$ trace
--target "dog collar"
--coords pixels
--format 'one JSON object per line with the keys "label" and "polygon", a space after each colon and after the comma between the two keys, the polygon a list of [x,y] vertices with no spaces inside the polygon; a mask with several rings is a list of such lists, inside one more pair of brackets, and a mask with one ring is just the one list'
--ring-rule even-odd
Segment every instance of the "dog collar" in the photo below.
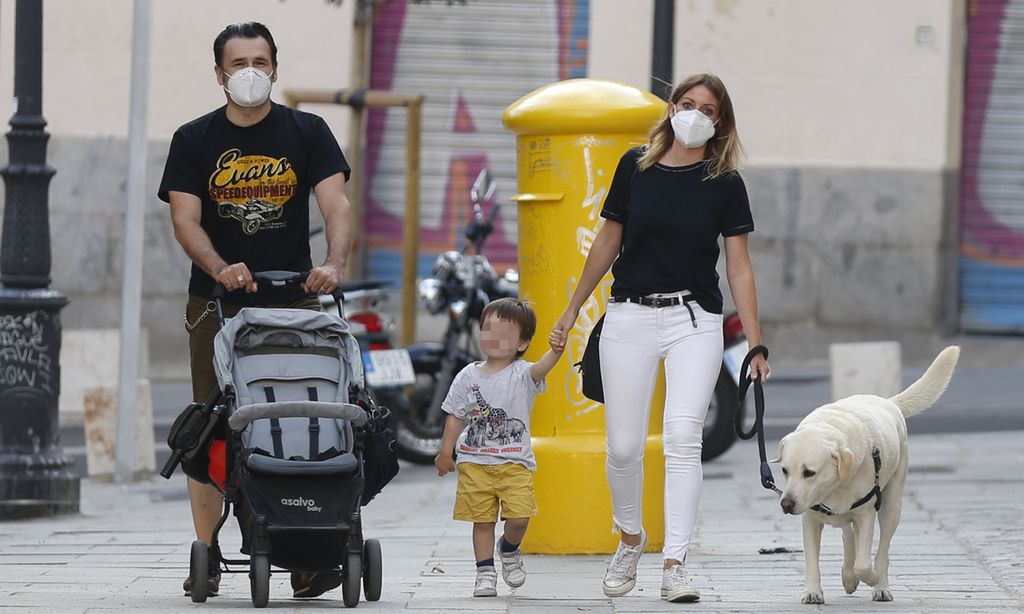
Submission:
{"label": "dog collar", "polygon": [[[879,484],[879,477],[881,465],[880,452],[878,448],[874,448],[872,454],[875,472],[875,483],[873,489],[863,497],[857,501],[851,506],[850,511],[863,505],[875,497],[875,510],[879,511],[881,503],[881,492]],[[829,507],[822,503],[810,507],[811,510],[819,512],[829,516],[837,515]]]}

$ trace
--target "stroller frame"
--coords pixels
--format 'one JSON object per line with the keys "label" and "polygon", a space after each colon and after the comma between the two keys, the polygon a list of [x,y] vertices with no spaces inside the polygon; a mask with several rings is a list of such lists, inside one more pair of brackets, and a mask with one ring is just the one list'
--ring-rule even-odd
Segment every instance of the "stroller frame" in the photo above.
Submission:
{"label": "stroller frame", "polygon": [[[381,596],[382,562],[380,541],[373,539],[364,539],[361,524],[362,489],[364,476],[363,453],[364,429],[353,423],[352,455],[357,459],[354,476],[359,490],[353,509],[333,525],[302,526],[298,527],[274,526],[275,533],[286,533],[291,529],[301,532],[308,542],[310,535],[322,534],[324,543],[337,543],[340,533],[344,534],[344,545],[341,564],[329,569],[285,568],[275,572],[271,570],[271,531],[265,515],[253,514],[248,520],[252,530],[247,541],[240,511],[246,506],[239,473],[247,469],[239,454],[243,449],[241,428],[229,425],[228,410],[236,407],[237,396],[233,384],[228,384],[214,391],[202,408],[218,425],[212,430],[225,440],[225,483],[223,488],[212,479],[211,483],[223,496],[223,511],[213,531],[210,546],[201,540],[193,541],[190,558],[190,575],[193,579],[192,602],[204,603],[208,596],[208,586],[205,580],[213,564],[226,573],[239,573],[248,571],[253,605],[258,608],[268,605],[270,575],[284,571],[333,571],[341,574],[344,605],[354,607],[359,603],[361,582],[368,601],[377,601]],[[219,534],[231,513],[233,507],[243,533],[243,550],[248,550],[249,559],[226,558],[220,553]],[[278,288],[298,286],[305,281],[306,273],[274,271],[254,274],[256,281]],[[347,393],[351,404],[357,405],[368,413],[374,406],[364,383],[350,382]],[[288,463],[306,463],[310,461],[279,461],[272,457],[259,457],[276,461],[266,468],[270,475],[286,478],[289,474]],[[223,328],[226,322],[221,302],[226,292],[222,285],[215,286],[213,297],[219,328]],[[344,321],[344,293],[339,288],[334,294],[339,316]],[[268,416],[254,416],[245,423]],[[165,478],[170,475],[165,466]]]}

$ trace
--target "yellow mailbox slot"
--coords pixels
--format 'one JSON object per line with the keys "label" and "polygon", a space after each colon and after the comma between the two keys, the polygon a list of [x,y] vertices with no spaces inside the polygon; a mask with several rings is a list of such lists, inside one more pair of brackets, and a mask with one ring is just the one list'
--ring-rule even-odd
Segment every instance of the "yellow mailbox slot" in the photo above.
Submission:
{"label": "yellow mailbox slot", "polygon": [[[619,159],[628,148],[644,143],[649,129],[656,123],[666,103],[653,95],[627,84],[597,79],[575,79],[547,85],[521,98],[504,111],[504,127],[516,134],[518,194],[511,198],[519,204],[519,238],[520,295],[534,305],[538,316],[538,332],[526,358],[537,360],[547,348],[547,334],[568,303],[593,241],[604,220],[598,216]],[[564,554],[604,553],[613,551],[619,538],[613,531],[610,495],[605,475],[605,407],[582,396],[580,375],[572,365],[580,360],[591,329],[604,312],[612,280],[608,274],[584,306],[568,340],[565,356],[548,377],[548,392],[537,397],[530,422],[538,467],[535,480],[540,515],[533,520],[523,546],[529,552]],[[664,385],[658,378],[645,453],[644,526],[650,536],[648,550],[659,550],[663,543],[663,498],[664,466],[661,444]]]}

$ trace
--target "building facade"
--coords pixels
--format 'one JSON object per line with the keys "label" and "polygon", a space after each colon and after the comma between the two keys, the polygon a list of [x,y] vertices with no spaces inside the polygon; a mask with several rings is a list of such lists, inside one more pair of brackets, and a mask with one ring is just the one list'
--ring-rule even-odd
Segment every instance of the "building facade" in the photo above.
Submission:
{"label": "building facade", "polygon": [[[946,336],[961,332],[1024,332],[1024,149],[1019,118],[1024,108],[1024,0],[866,0],[856,3],[825,3],[814,0],[700,0],[675,3],[675,78],[699,69],[719,73],[731,91],[747,156],[744,172],[758,228],[751,238],[764,322],[776,353],[813,359],[824,357],[829,342],[885,338],[902,340],[909,354],[926,354]],[[505,203],[487,253],[500,268],[515,265],[516,232],[514,139],[501,125],[501,111],[519,97],[551,81],[588,76],[620,80],[645,89],[650,87],[652,0],[469,0],[465,5],[391,0],[379,3],[372,33],[370,87],[423,95],[421,272],[427,272],[436,252],[458,248],[469,211],[468,189],[479,169],[489,168],[498,180],[496,202]],[[132,1],[128,0],[46,0],[44,29],[44,110],[51,136],[48,161],[58,169],[50,194],[54,260],[53,285],[73,300],[63,314],[66,328],[117,327],[126,166]],[[189,264],[173,238],[167,209],[154,195],[174,127],[224,103],[213,77],[212,39],[225,24],[255,18],[271,27],[280,49],[280,78],[274,90],[347,87],[351,70],[353,0],[338,4],[309,0],[184,0],[153,3],[150,88],[143,317],[153,346],[156,373],[181,373],[186,354],[181,318]],[[368,113],[363,185],[370,275],[398,279],[404,181],[404,112],[376,109]],[[0,0],[0,76],[0,98],[12,91],[14,1]],[[309,105],[308,110],[324,115],[343,148],[348,148],[347,109]]]}

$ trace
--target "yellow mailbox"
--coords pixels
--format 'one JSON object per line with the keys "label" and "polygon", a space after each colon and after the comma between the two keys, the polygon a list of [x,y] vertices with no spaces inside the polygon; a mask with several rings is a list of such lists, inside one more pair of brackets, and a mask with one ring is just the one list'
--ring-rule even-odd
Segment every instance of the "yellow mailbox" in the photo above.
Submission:
{"label": "yellow mailbox", "polygon": [[[526,358],[537,360],[546,349],[548,332],[566,307],[593,241],[603,221],[599,213],[621,155],[631,147],[642,143],[667,103],[653,95],[627,84],[597,79],[575,79],[547,85],[521,98],[504,111],[504,127],[516,134],[518,193],[512,199],[519,204],[519,239],[520,295],[534,305],[538,316],[538,332]],[[613,531],[610,495],[605,475],[605,407],[582,396],[580,376],[572,365],[580,360],[591,329],[604,312],[612,279],[608,274],[584,306],[574,329],[570,332],[565,356],[548,377],[548,393],[537,397],[530,423],[538,466],[535,482],[540,515],[532,521],[523,548],[531,552],[566,554],[604,553],[613,551],[619,538]],[[650,537],[648,550],[659,550],[663,543],[663,499],[664,465],[661,446],[663,381],[658,378],[645,453],[644,526]]]}

